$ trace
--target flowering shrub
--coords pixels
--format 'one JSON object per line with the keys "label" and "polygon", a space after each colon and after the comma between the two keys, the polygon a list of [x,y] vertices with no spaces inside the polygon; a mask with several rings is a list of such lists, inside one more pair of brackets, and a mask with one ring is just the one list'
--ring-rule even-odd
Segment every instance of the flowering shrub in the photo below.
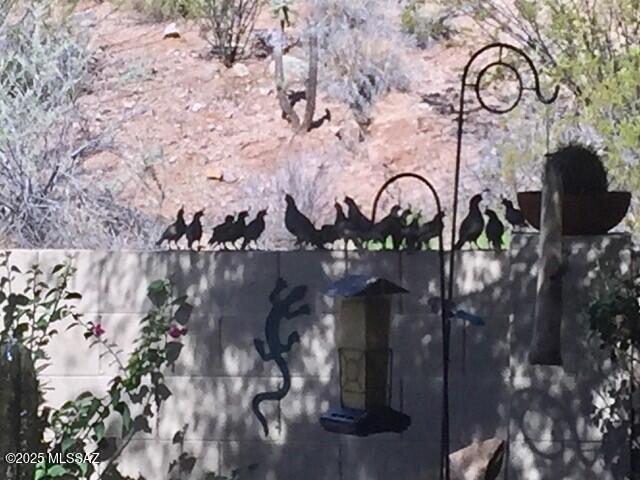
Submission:
{"label": "flowering shrub", "polygon": [[[30,354],[38,373],[45,369],[47,357],[45,347],[61,327],[84,329],[84,335],[93,347],[102,346],[118,369],[118,374],[111,380],[106,396],[87,391],[67,402],[58,409],[51,409],[43,405],[39,390],[34,393],[40,406],[36,418],[29,422],[28,429],[41,422],[47,435],[38,434],[42,450],[54,454],[38,464],[33,475],[7,476],[9,480],[35,479],[46,480],[58,478],[89,479],[96,470],[96,463],[88,462],[85,453],[95,453],[102,466],[101,478],[122,478],[117,469],[117,462],[137,432],[151,432],[150,421],[171,393],[164,381],[164,369],[174,367],[182,348],[179,339],[187,333],[186,328],[192,309],[185,296],[178,296],[171,282],[162,280],[153,281],[148,288],[148,296],[153,306],[140,323],[140,336],[136,339],[133,351],[125,361],[116,344],[108,340],[109,332],[100,322],[86,322],[75,309],[74,302],[82,298],[80,294],[69,290],[69,281],[76,270],[68,263],[57,265],[51,272],[51,288],[43,279],[43,272],[35,265],[25,273],[26,285],[19,294],[15,290],[16,279],[23,274],[19,268],[10,264],[8,253],[0,256],[0,268],[6,269],[6,276],[0,277],[0,305],[4,314],[4,324],[0,334],[0,345],[17,343],[25,347]],[[12,388],[0,385],[0,412],[8,413],[8,418],[21,422],[22,415],[8,408],[16,398],[4,399]],[[121,441],[117,446],[115,440],[106,436],[106,421],[120,416],[122,426]],[[23,442],[11,443],[10,432],[26,429],[0,429],[0,450],[23,446]],[[60,463],[48,463],[50,458],[60,458]],[[79,460],[71,463],[62,462],[70,458]],[[134,416],[133,410],[142,412]]]}

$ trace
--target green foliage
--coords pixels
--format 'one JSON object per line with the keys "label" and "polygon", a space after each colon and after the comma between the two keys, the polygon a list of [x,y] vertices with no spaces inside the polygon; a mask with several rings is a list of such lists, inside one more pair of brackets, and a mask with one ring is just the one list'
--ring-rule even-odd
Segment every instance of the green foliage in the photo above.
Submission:
{"label": "green foliage", "polygon": [[212,48],[214,54],[220,57],[226,67],[230,68],[243,55],[254,28],[256,20],[261,10],[263,4],[263,0],[203,0],[203,19],[201,32]]}
{"label": "green foliage", "polygon": [[[68,262],[55,266],[46,278],[37,266],[31,267],[25,274],[9,262],[9,254],[1,254],[0,266],[7,274],[0,276],[0,304],[4,320],[0,336],[1,357],[0,384],[0,419],[8,428],[0,428],[0,447],[1,451],[48,452],[62,457],[50,464],[48,456],[26,476],[23,469],[18,477],[2,463],[3,478],[10,480],[50,480],[56,478],[88,479],[95,471],[98,458],[104,468],[103,478],[120,479],[116,462],[138,431],[152,432],[150,421],[171,393],[164,380],[164,369],[174,367],[182,349],[181,337],[185,334],[192,308],[185,296],[177,296],[170,281],[153,281],[148,288],[148,296],[153,306],[140,323],[140,335],[134,343],[134,350],[124,362],[117,345],[107,339],[108,334],[100,323],[86,322],[72,304],[81,298],[81,294],[69,290],[69,282],[75,271]],[[88,391],[67,402],[58,409],[43,407],[37,375],[47,367],[45,347],[64,325],[68,329],[81,328],[92,347],[100,347],[118,368],[119,372],[111,381],[107,395],[100,396]],[[107,421],[120,418],[122,441],[116,446],[115,439],[106,436]],[[24,280],[25,286],[18,290],[15,284]],[[20,410],[15,410],[16,399],[20,399]],[[13,388],[20,381],[21,389]],[[48,440],[44,441],[45,428]]]}
{"label": "green foliage", "polygon": [[419,47],[424,48],[428,47],[432,42],[437,41],[450,39],[454,34],[455,30],[450,23],[451,15],[447,9],[441,8],[428,8],[424,0],[410,0],[403,8],[401,15],[401,24],[404,31],[414,36]]}
{"label": "green foliage", "polygon": [[[38,375],[46,367],[47,357],[45,349],[51,337],[57,334],[58,325],[77,316],[72,301],[80,296],[68,290],[68,283],[74,271],[67,265],[58,265],[50,273],[50,285],[43,280],[43,272],[36,266],[32,266],[24,273],[16,266],[10,263],[10,253],[0,253],[0,307],[2,311],[3,321],[0,332],[0,426],[0,477],[12,480],[33,480],[35,464],[16,465],[4,464],[4,455],[8,452],[26,452],[35,453],[47,451],[42,437],[47,424],[47,411],[40,409],[42,400]],[[24,279],[24,286],[17,285]]]}
{"label": "green foliage", "polygon": [[599,345],[609,356],[621,375],[609,375],[610,382],[600,395],[606,401],[604,405],[594,410],[594,418],[603,434],[603,444],[612,447],[611,451],[616,453],[616,458],[607,459],[613,467],[620,478],[629,473],[625,466],[621,464],[617,455],[623,448],[629,453],[632,466],[631,470],[637,472],[640,465],[640,418],[633,406],[633,398],[639,387],[637,379],[633,372],[637,372],[637,365],[640,360],[638,353],[640,345],[640,276],[635,278],[613,282],[606,291],[590,304],[588,311],[589,326],[593,336]]}
{"label": "green foliage", "polygon": [[[607,2],[550,0],[535,1],[517,0],[511,8],[496,0],[454,0],[454,5],[460,10],[471,14],[484,30],[496,37],[510,37],[531,52],[553,82],[560,82],[573,97],[566,102],[574,111],[563,115],[554,129],[561,134],[575,129],[577,123],[583,130],[593,130],[592,134],[607,150],[606,166],[613,181],[632,192],[640,189],[640,77],[637,73],[640,68],[640,6],[637,0],[612,0]],[[640,227],[637,207],[631,219],[636,228]],[[530,143],[528,150],[533,151],[538,146]]]}
{"label": "green foliage", "polygon": [[[192,309],[184,296],[176,296],[171,282],[157,280],[149,285],[148,296],[153,305],[152,310],[140,321],[140,335],[134,343],[135,347],[125,364],[121,359],[117,346],[106,339],[96,324],[86,323],[79,317],[74,319],[69,328],[80,327],[85,329],[85,337],[92,340],[91,346],[101,345],[119,368],[119,374],[111,380],[107,396],[98,396],[91,392],[84,392],[74,400],[66,402],[60,409],[51,412],[49,422],[54,438],[49,447],[52,452],[72,453],[89,451],[92,444],[96,444],[106,472],[117,469],[117,460],[137,432],[143,431],[151,434],[150,421],[171,393],[164,380],[163,369],[174,366],[182,347],[178,339],[186,331],[176,325],[186,325]],[[95,469],[92,463],[59,464],[73,478],[89,478]],[[122,440],[119,446],[115,446],[112,438],[105,437],[106,426],[105,421],[113,416],[120,417]],[[41,465],[48,472],[53,465]],[[142,412],[134,416],[133,411]]]}
{"label": "green foliage", "polygon": [[131,0],[133,8],[141,13],[151,20],[157,22],[179,18],[199,18],[202,13],[202,0]]}

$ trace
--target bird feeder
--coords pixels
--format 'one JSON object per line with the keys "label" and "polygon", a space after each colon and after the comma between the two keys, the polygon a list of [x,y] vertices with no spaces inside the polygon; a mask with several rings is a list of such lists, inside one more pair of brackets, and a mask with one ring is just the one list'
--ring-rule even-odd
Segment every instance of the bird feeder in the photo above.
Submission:
{"label": "bird feeder", "polygon": [[336,343],[338,348],[340,387],[340,407],[333,408],[320,418],[321,424],[325,430],[336,433],[365,436],[377,433],[390,432],[399,433],[407,429],[410,424],[410,417],[391,408],[392,364],[392,351],[390,347],[390,333],[392,302],[393,295],[408,293],[405,289],[383,278],[351,275],[333,284],[326,294],[340,298],[339,314],[336,331]]}

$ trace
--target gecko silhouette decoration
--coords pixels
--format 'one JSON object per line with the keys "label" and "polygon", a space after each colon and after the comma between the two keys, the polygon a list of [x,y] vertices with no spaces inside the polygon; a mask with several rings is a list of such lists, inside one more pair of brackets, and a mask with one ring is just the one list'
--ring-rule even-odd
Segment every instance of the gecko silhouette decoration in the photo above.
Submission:
{"label": "gecko silhouette decoration", "polygon": [[265,338],[266,342],[260,339],[254,339],[254,345],[263,362],[274,361],[280,370],[284,381],[278,390],[274,391],[259,393],[253,398],[252,409],[262,426],[265,436],[269,436],[269,430],[266,418],[260,410],[260,404],[265,401],[281,401],[288,393],[291,386],[291,373],[283,355],[289,353],[294,345],[301,340],[297,331],[292,332],[288,337],[287,342],[282,344],[280,337],[281,320],[291,320],[299,316],[311,314],[309,304],[304,304],[293,310],[295,304],[304,301],[307,291],[307,286],[302,285],[291,289],[287,296],[282,297],[283,292],[288,288],[288,284],[283,278],[279,278],[274,289],[269,297],[272,307],[267,317],[265,327]]}

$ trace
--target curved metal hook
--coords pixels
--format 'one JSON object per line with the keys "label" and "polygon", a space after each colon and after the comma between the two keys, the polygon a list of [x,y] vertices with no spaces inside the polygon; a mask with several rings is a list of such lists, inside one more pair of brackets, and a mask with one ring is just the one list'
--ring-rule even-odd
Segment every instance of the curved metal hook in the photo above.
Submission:
{"label": "curved metal hook", "polygon": [[[550,97],[545,97],[541,90],[540,79],[538,71],[530,57],[521,49],[509,44],[500,42],[496,42],[483,47],[472,55],[465,68],[463,76],[463,82],[466,86],[470,86],[466,81],[470,68],[477,58],[486,52],[498,48],[500,51],[499,60],[488,65],[478,75],[475,82],[472,84],[483,108],[495,113],[506,113],[514,108],[520,101],[522,96],[522,92],[525,88],[522,83],[521,76],[517,68],[513,64],[503,61],[502,50],[504,49],[512,51],[516,53],[526,61],[533,75],[534,84],[533,88],[528,89],[535,92],[538,100],[544,104],[551,104],[558,98],[560,86],[555,87],[554,91]],[[519,80],[520,85],[518,99],[510,109],[506,111],[495,111],[491,108],[487,108],[480,99],[481,88],[480,83],[483,74],[490,68],[497,65],[501,65],[506,67],[515,72]]]}
{"label": "curved metal hook", "polygon": [[[534,91],[539,101],[544,104],[551,104],[557,99],[560,87],[557,85],[551,97],[545,97],[541,90],[539,73],[532,60],[522,49],[506,43],[497,42],[485,46],[476,51],[470,58],[465,67],[462,78],[458,116],[458,136],[454,184],[453,208],[451,226],[451,251],[453,252],[456,241],[456,233],[459,189],[460,171],[462,147],[463,129],[465,118],[465,95],[467,86],[473,88],[476,96],[482,108],[494,114],[504,114],[514,110],[521,101],[524,89]],[[488,70],[497,66],[502,66],[514,73],[518,82],[518,91],[516,100],[507,108],[497,108],[489,106],[482,98],[481,80]],[[511,63],[504,61],[503,56],[503,50],[512,51],[525,60],[533,75],[534,86],[526,89],[519,70]],[[472,84],[467,81],[471,67],[478,58],[488,51],[499,49],[499,59],[486,65],[480,72]],[[454,292],[454,281],[455,255],[450,254],[448,299],[452,301]]]}
{"label": "curved metal hook", "polygon": [[372,223],[376,223],[375,222],[379,201],[381,196],[390,185],[403,178],[413,178],[418,180],[428,187],[434,198],[438,213],[442,213],[441,202],[438,194],[432,183],[424,177],[418,174],[410,172],[395,175],[384,183],[377,193],[373,205],[371,219]]}

